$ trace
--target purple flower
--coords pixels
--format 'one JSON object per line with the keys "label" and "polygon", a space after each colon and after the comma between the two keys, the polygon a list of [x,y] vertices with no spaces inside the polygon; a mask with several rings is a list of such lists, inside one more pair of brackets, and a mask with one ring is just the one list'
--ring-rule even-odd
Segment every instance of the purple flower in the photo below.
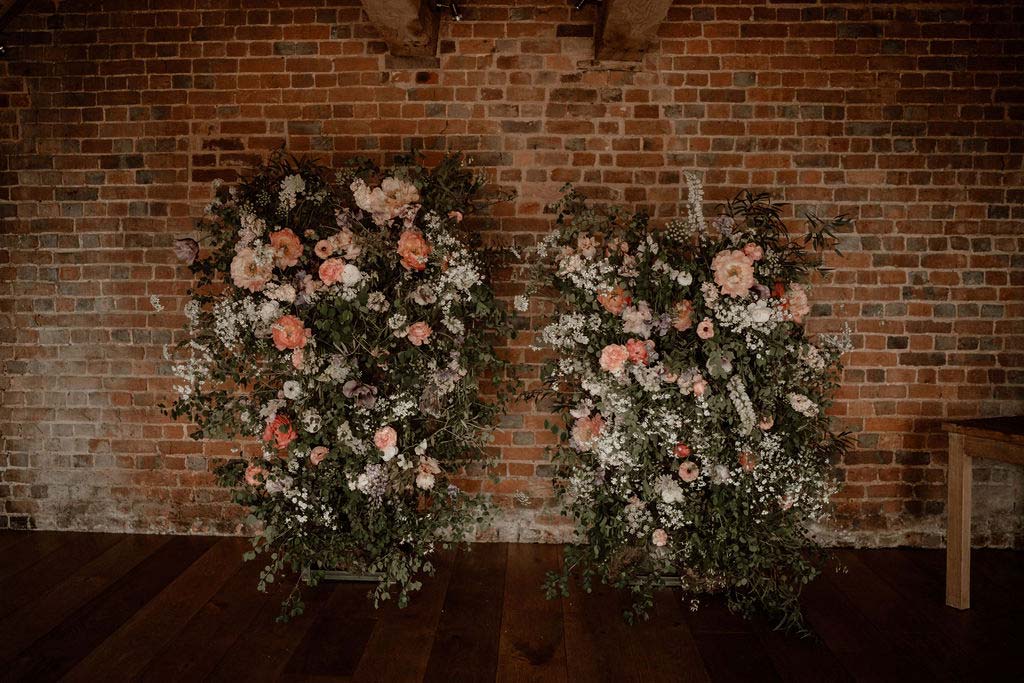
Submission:
{"label": "purple flower", "polygon": [[376,402],[377,390],[376,388],[362,383],[356,380],[349,380],[343,385],[342,389],[343,395],[347,398],[354,399],[355,403],[361,407],[369,409],[374,407]]}
{"label": "purple flower", "polygon": [[186,264],[191,265],[195,260],[199,252],[199,245],[197,241],[191,238],[176,239],[173,245],[174,252],[177,258]]}

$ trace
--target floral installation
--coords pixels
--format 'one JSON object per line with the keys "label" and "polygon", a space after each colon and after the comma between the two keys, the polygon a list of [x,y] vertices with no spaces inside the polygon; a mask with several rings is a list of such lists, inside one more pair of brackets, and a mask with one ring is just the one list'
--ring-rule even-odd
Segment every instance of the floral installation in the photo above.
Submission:
{"label": "floral installation", "polygon": [[[512,388],[505,363],[494,354],[493,336],[512,333],[509,321],[488,283],[484,264],[463,233],[462,218],[476,207],[484,181],[451,155],[431,169],[404,159],[387,171],[362,160],[336,176],[321,166],[278,153],[235,186],[220,187],[200,226],[204,240],[180,239],[174,249],[198,278],[185,308],[189,337],[179,348],[177,399],[168,412],[196,423],[194,438],[248,438],[257,442],[218,469],[219,479],[251,513],[259,531],[247,559],[263,554],[267,562],[258,586],[262,590],[283,573],[312,569],[306,577],[316,583],[325,567],[380,574],[374,601],[386,599],[396,590],[403,606],[422,573],[432,573],[431,556],[442,543],[462,540],[487,511],[482,498],[462,492],[456,480],[466,467],[483,462],[492,427]],[[283,605],[286,617],[302,610],[299,579]]]}
{"label": "floral installation", "polygon": [[556,292],[554,318],[541,331],[542,342],[556,354],[543,368],[543,386],[531,395],[553,400],[564,421],[550,428],[562,438],[552,453],[558,468],[555,484],[569,514],[575,518],[580,544],[568,547],[563,573],[548,577],[549,595],[566,594],[569,576],[578,571],[588,591],[594,578],[631,590],[636,598],[626,617],[644,616],[652,603],[652,591],[666,574],[677,576],[692,595],[714,588],[727,591],[730,607],[746,614],[765,610],[787,627],[800,625],[799,591],[818,572],[808,525],[824,516],[834,487],[831,464],[849,446],[849,435],[833,433],[825,414],[837,384],[840,357],[848,347],[848,334],[809,339],[802,324],[811,311],[807,282],[814,271],[824,271],[819,253],[834,243],[834,231],[849,223],[843,216],[829,221],[808,217],[809,233],[803,242],[790,239],[778,205],[766,194],[740,193],[708,226],[702,212],[703,194],[699,178],[689,174],[689,217],[654,230],[644,214],[631,215],[616,207],[596,208],[570,188],[557,205],[557,230],[538,245],[538,276],[530,291]]}

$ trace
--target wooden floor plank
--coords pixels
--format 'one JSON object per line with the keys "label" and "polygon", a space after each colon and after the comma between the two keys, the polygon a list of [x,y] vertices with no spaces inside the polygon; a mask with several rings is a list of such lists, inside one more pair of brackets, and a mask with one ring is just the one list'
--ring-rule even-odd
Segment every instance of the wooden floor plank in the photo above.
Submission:
{"label": "wooden floor plank", "polygon": [[501,633],[499,644],[499,663],[496,680],[503,683],[520,681],[557,682],[566,681],[568,676],[564,642],[564,622],[561,600],[546,600],[542,588],[545,575],[560,568],[560,547],[551,545],[511,544],[509,548]]}
{"label": "wooden floor plank", "polygon": [[0,531],[0,553],[6,552],[6,550],[30,535],[35,532],[5,529]]}
{"label": "wooden floor plank", "polygon": [[175,636],[217,591],[240,568],[244,541],[238,538],[225,538],[216,543],[169,584],[143,606],[123,625],[66,674],[63,680],[69,683],[89,683],[102,679],[113,670],[126,678],[134,677],[159,653],[166,641]]}
{"label": "wooden floor plank", "polygon": [[43,531],[28,533],[4,551],[0,565],[0,582],[18,574],[60,549],[64,545],[70,542],[74,534],[64,532]]}
{"label": "wooden floor plank", "polygon": [[124,537],[116,534],[75,533],[71,535],[67,543],[58,548],[59,556],[49,560],[45,558],[0,582],[0,615],[10,614],[24,605],[35,600],[72,575],[81,567],[100,555]]}
{"label": "wooden floor plank", "polygon": [[[251,624],[268,600],[268,595],[255,590],[263,564],[257,561],[251,561],[244,564],[199,611],[175,637],[169,640],[162,650],[143,670],[137,678],[142,681],[193,681],[206,679],[232,645],[244,632],[249,632]],[[183,656],[183,653],[202,653],[202,656]]]}
{"label": "wooden floor plank", "polygon": [[455,550],[446,550],[439,553],[434,562],[436,572],[434,577],[423,577],[423,587],[412,597],[409,605],[403,609],[398,608],[393,602],[381,608],[374,630],[353,678],[362,683],[389,683],[393,681],[421,681],[425,674],[451,576],[456,554]]}
{"label": "wooden floor plank", "polygon": [[431,652],[425,677],[426,681],[454,682],[463,681],[494,681],[497,668],[499,638],[504,595],[508,548],[507,544],[477,544],[470,550],[462,550],[458,554],[444,604],[442,616]]}
{"label": "wooden floor plank", "polygon": [[198,537],[174,537],[153,554],[144,560],[119,581],[85,605],[71,614],[55,628],[23,651],[11,665],[7,673],[15,680],[53,680],[61,677],[127,621],[146,603],[161,591],[200,556],[213,545],[213,539]]}
{"label": "wooden floor plank", "polygon": [[167,543],[170,537],[158,536],[131,535],[124,537],[114,546],[97,558],[80,568],[63,582],[19,609],[0,617],[0,665],[8,667],[17,655],[66,619],[74,612],[94,599],[145,559]]}

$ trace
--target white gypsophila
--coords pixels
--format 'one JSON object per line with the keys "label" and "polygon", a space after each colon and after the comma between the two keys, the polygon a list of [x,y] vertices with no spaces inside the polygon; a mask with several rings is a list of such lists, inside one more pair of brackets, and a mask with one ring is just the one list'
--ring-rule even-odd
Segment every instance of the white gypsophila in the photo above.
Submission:
{"label": "white gypsophila", "polygon": [[813,417],[817,415],[819,411],[819,407],[809,398],[805,395],[797,393],[790,393],[787,397],[792,408],[797,412],[807,417]]}
{"label": "white gypsophila", "polygon": [[688,191],[688,208],[687,223],[691,232],[703,232],[705,224],[705,217],[703,211],[704,194],[702,180],[696,172],[688,171],[683,173],[686,179]]}
{"label": "white gypsophila", "polygon": [[615,427],[610,428],[606,427],[605,431],[592,441],[592,449],[599,464],[605,468],[615,468],[633,465],[633,457],[627,450],[627,434],[620,431]]}
{"label": "white gypsophila", "polygon": [[272,284],[264,289],[264,294],[269,298],[275,301],[286,303],[294,303],[297,293],[294,286],[290,284]]}
{"label": "white gypsophila", "polygon": [[559,265],[559,275],[567,279],[576,287],[584,291],[601,291],[609,288],[606,283],[614,280],[615,269],[609,262],[602,260],[592,261],[584,258],[578,254],[572,254],[560,260]]}
{"label": "white gypsophila", "polygon": [[213,362],[213,356],[207,347],[191,340],[188,345],[189,349],[189,358],[181,363],[175,364],[172,368],[172,374],[183,382],[173,386],[174,390],[181,400],[189,400],[202,382],[210,376],[210,367]]}
{"label": "white gypsophila", "polygon": [[624,524],[628,532],[634,536],[646,536],[649,529],[653,524],[653,519],[650,512],[639,499],[634,497],[623,509],[623,518]]}
{"label": "white gypsophila", "polygon": [[389,412],[390,418],[387,422],[399,422],[417,413],[417,401],[407,395],[402,396],[397,396],[392,399]]}
{"label": "white gypsophila", "polygon": [[711,309],[714,310],[719,300],[720,294],[717,285],[713,282],[708,281],[701,284],[700,288],[706,305]]}
{"label": "white gypsophila", "polygon": [[594,408],[593,400],[586,398],[570,410],[570,415],[574,418],[578,419],[590,416]]}
{"label": "white gypsophila", "polygon": [[827,361],[817,347],[812,344],[806,344],[801,349],[800,360],[804,362],[806,366],[815,371],[820,372],[826,369],[827,365]]}
{"label": "white gypsophila", "polygon": [[150,295],[150,302],[152,307],[156,312],[160,312],[164,310],[164,307],[161,302],[157,295]]}
{"label": "white gypsophila", "polygon": [[190,329],[198,326],[201,312],[201,307],[198,301],[191,299],[184,306],[184,312]]}
{"label": "white gypsophila", "polygon": [[394,335],[400,337],[405,336],[406,332],[408,319],[404,314],[393,314],[388,320],[388,327],[392,330]]}
{"label": "white gypsophila", "polygon": [[243,327],[248,325],[248,321],[244,315],[240,316],[233,301],[226,299],[217,302],[213,309],[213,326],[214,332],[222,345],[226,347],[231,347],[239,341],[241,331]]}
{"label": "white gypsophila", "polygon": [[458,263],[444,272],[441,279],[442,287],[446,288],[449,285],[459,292],[466,292],[474,286],[482,281],[482,277],[475,264],[470,261],[462,263]]}
{"label": "white gypsophila", "polygon": [[530,303],[529,297],[522,295],[518,295],[514,297],[513,305],[516,311],[520,312],[524,312],[528,311]]}
{"label": "white gypsophila", "polygon": [[442,324],[453,334],[458,336],[465,333],[465,326],[461,319],[455,317],[450,315],[445,315],[442,319]]}
{"label": "white gypsophila", "polygon": [[278,411],[284,407],[287,403],[282,399],[277,398],[269,400],[260,410],[259,414],[266,424],[267,423],[272,422]]}
{"label": "white gypsophila", "polygon": [[390,308],[390,304],[383,293],[378,291],[368,294],[367,307],[371,310],[380,313],[386,313]]}
{"label": "white gypsophila", "polygon": [[544,342],[555,348],[570,348],[576,345],[586,345],[590,341],[585,331],[589,326],[587,317],[582,314],[562,314],[556,321],[545,326],[541,333],[541,337]]}
{"label": "white gypsophila", "polygon": [[298,381],[288,380],[282,384],[282,392],[285,398],[292,400],[298,400],[302,395],[302,388]]}
{"label": "white gypsophila", "polygon": [[316,433],[322,428],[322,417],[315,409],[308,409],[301,414],[301,421],[304,429],[309,433]]}
{"label": "white gypsophila", "polygon": [[242,231],[251,234],[253,238],[263,234],[266,230],[266,222],[264,219],[257,217],[251,206],[245,205],[240,207],[238,215]]}
{"label": "white gypsophila", "polygon": [[336,436],[339,443],[348,448],[357,454],[364,454],[368,449],[368,445],[363,441],[356,437],[351,428],[350,424],[346,421],[339,425],[336,431]]}
{"label": "white gypsophila", "polygon": [[351,372],[351,369],[346,362],[345,356],[338,354],[332,354],[328,359],[328,363],[317,379],[322,382],[340,384],[347,380]]}
{"label": "white gypsophila", "polygon": [[734,407],[740,419],[740,424],[743,434],[747,434],[751,432],[757,421],[756,415],[742,378],[738,375],[733,375],[727,383],[727,391]]}
{"label": "white gypsophila", "polygon": [[278,198],[280,208],[284,211],[289,211],[295,208],[297,195],[305,191],[306,187],[305,181],[301,175],[297,174],[293,174],[284,178],[281,182],[281,187]]}

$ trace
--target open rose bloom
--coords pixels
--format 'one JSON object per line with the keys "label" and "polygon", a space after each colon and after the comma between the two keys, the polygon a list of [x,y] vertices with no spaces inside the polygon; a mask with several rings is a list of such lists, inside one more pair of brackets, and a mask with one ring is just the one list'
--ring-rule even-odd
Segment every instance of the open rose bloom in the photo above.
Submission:
{"label": "open rose bloom", "polygon": [[[591,570],[606,582],[630,585],[639,593],[651,586],[651,577],[687,575],[687,585],[725,585],[734,606],[762,608],[787,625],[799,623],[799,611],[791,597],[814,572],[801,553],[812,544],[803,531],[823,515],[834,489],[830,462],[840,459],[847,440],[831,431],[826,413],[848,341],[841,336],[809,338],[802,324],[811,311],[809,282],[821,260],[790,237],[780,209],[767,195],[743,193],[724,205],[722,215],[707,221],[699,180],[689,175],[690,198],[687,215],[664,226],[626,211],[592,206],[572,190],[561,201],[555,232],[536,249],[542,274],[532,291],[556,291],[554,315],[539,335],[555,356],[541,371],[546,387],[565,411],[560,443],[555,447],[556,487],[575,520],[581,544],[567,549],[564,567]],[[842,219],[808,222],[814,245],[827,243],[848,224]]]}
{"label": "open rose bloom", "polygon": [[387,557],[384,580],[374,588],[378,600],[388,592],[404,603],[442,537],[457,541],[469,533],[487,500],[461,488],[456,476],[476,461],[486,465],[488,430],[503,410],[503,401],[479,395],[481,385],[507,390],[513,374],[496,354],[491,335],[511,335],[512,326],[487,281],[487,264],[467,244],[475,198],[484,181],[457,156],[446,157],[435,167],[405,166],[382,169],[367,163],[333,170],[277,153],[237,185],[221,188],[197,229],[209,251],[193,238],[180,239],[174,251],[194,273],[194,299],[184,308],[189,324],[173,370],[178,396],[171,413],[198,425],[198,437],[250,440],[257,444],[219,469],[220,480],[270,533],[256,549],[276,553],[286,566],[317,566],[343,558],[355,572]]}

